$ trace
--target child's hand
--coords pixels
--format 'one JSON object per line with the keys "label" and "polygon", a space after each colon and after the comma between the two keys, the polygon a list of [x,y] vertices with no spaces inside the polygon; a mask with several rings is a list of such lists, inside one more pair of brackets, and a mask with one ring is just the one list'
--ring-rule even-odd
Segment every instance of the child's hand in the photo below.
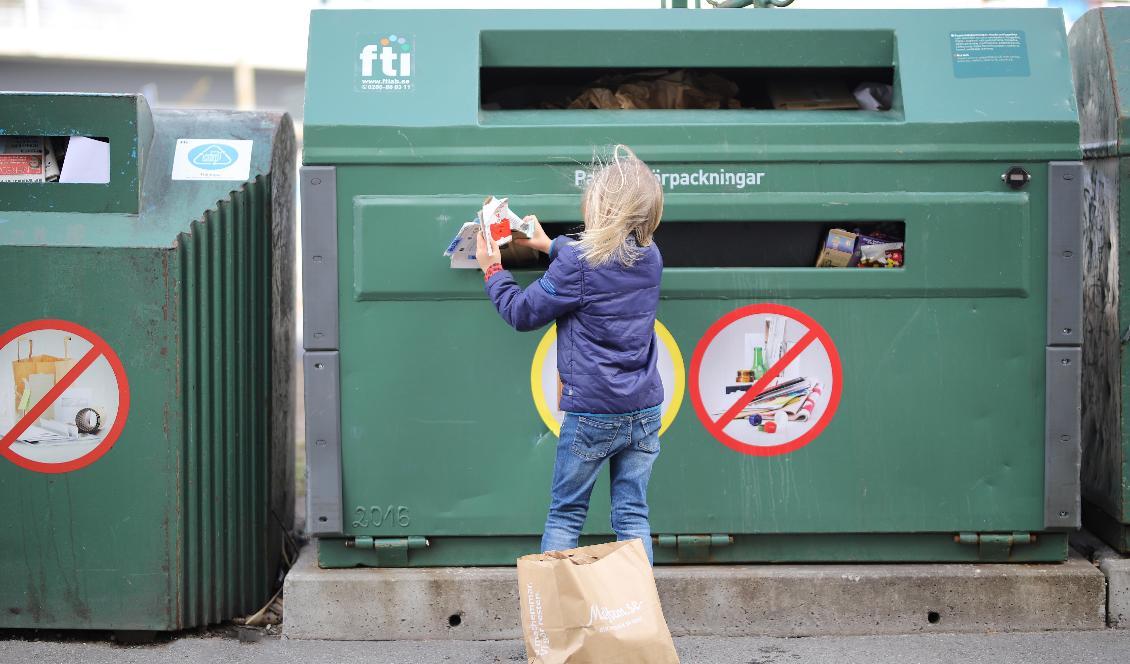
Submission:
{"label": "child's hand", "polygon": [[519,246],[528,247],[544,253],[548,254],[550,250],[551,241],[545,233],[539,223],[537,217],[532,214],[523,218],[523,220],[531,224],[531,235],[529,239],[523,239],[515,238],[513,241]]}
{"label": "child's hand", "polygon": [[488,256],[488,249],[487,238],[484,237],[484,233],[480,232],[476,234],[476,259],[482,271],[485,273],[490,266],[496,264],[501,264],[501,256],[499,247],[493,238],[489,238],[491,252]]}

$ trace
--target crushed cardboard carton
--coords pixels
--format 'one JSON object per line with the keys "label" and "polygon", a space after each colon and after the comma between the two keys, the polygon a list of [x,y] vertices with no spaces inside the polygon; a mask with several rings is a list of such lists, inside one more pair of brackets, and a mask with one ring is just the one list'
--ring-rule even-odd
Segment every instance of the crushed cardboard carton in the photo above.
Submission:
{"label": "crushed cardboard carton", "polygon": [[837,80],[803,79],[775,80],[770,86],[769,91],[774,109],[781,110],[859,110],[861,105],[845,81]]}
{"label": "crushed cardboard carton", "polygon": [[488,196],[474,220],[463,224],[445,251],[443,255],[450,258],[450,266],[454,269],[479,269],[476,257],[477,237],[481,234],[489,233],[499,248],[504,265],[513,262],[528,262],[532,259],[536,260],[537,250],[510,244],[514,238],[528,239],[532,232],[532,225],[508,208],[508,199]]}
{"label": "crushed cardboard carton", "polygon": [[828,233],[823,247],[817,260],[816,267],[848,267],[854,251],[857,234],[841,229],[832,229]]}
{"label": "crushed cardboard carton", "polygon": [[712,73],[696,72],[683,69],[674,71],[666,70],[657,70],[605,77],[594,82],[568,105],[568,109],[594,109],[617,110],[642,109],[732,109],[741,108],[741,104],[737,98],[738,87],[734,82]]}
{"label": "crushed cardboard carton", "polygon": [[40,137],[12,136],[0,136],[0,182],[43,182],[59,180],[60,168],[50,141]]}

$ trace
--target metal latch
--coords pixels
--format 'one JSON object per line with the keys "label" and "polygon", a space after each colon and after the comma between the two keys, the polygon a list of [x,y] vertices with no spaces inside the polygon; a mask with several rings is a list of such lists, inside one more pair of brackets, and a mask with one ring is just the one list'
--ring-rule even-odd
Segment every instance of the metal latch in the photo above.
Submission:
{"label": "metal latch", "polygon": [[430,542],[423,536],[412,536],[401,538],[376,538],[365,536],[359,536],[345,541],[346,548],[374,549],[377,555],[378,566],[408,566],[408,552],[412,549],[421,549],[430,546]]}
{"label": "metal latch", "polygon": [[710,535],[660,535],[655,539],[658,546],[666,548],[674,548],[676,552],[676,557],[679,562],[708,562],[711,558],[711,548],[727,546],[733,544],[733,536],[721,534],[712,534]]}
{"label": "metal latch", "polygon": [[1030,173],[1021,167],[1015,166],[1000,176],[1001,180],[1007,184],[1012,190],[1018,190],[1022,188],[1030,182],[1032,177]]}
{"label": "metal latch", "polygon": [[1010,556],[1012,547],[1016,545],[1036,543],[1036,538],[1034,534],[1024,532],[1002,533],[981,533],[963,532],[954,536],[954,541],[960,544],[977,545],[979,549],[978,554],[979,559],[989,561],[1007,561]]}

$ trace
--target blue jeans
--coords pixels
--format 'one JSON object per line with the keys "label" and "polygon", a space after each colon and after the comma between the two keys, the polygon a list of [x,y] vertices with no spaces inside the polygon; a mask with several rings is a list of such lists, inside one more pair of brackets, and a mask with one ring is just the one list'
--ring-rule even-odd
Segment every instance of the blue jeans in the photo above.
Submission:
{"label": "blue jeans", "polygon": [[591,493],[600,470],[607,460],[610,467],[611,493],[611,524],[618,540],[641,538],[650,561],[654,559],[648,517],[647,488],[653,465],[660,451],[658,431],[662,422],[659,407],[634,413],[619,415],[580,415],[566,412],[562,426],[557,449],[551,493],[551,503],[541,544],[542,552],[575,548],[587,515]]}

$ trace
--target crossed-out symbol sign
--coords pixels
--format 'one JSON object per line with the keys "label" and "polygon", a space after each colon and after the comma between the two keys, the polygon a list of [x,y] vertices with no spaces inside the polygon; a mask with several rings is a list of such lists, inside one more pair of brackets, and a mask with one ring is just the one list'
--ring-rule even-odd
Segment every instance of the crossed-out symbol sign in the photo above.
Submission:
{"label": "crossed-out symbol sign", "polygon": [[791,452],[809,443],[823,431],[836,411],[842,388],[842,374],[839,356],[830,336],[815,320],[795,308],[767,303],[749,305],[730,312],[712,325],[697,345],[690,367],[689,390],[696,413],[711,435],[729,448],[749,455],[770,456]]}
{"label": "crossed-out symbol sign", "polygon": [[113,349],[99,336],[85,327],[65,320],[47,319],[20,324],[0,337],[0,454],[15,464],[29,470],[47,473],[69,472],[89,465],[106,453],[119,437],[127,419],[129,407],[129,388],[123,364]]}

